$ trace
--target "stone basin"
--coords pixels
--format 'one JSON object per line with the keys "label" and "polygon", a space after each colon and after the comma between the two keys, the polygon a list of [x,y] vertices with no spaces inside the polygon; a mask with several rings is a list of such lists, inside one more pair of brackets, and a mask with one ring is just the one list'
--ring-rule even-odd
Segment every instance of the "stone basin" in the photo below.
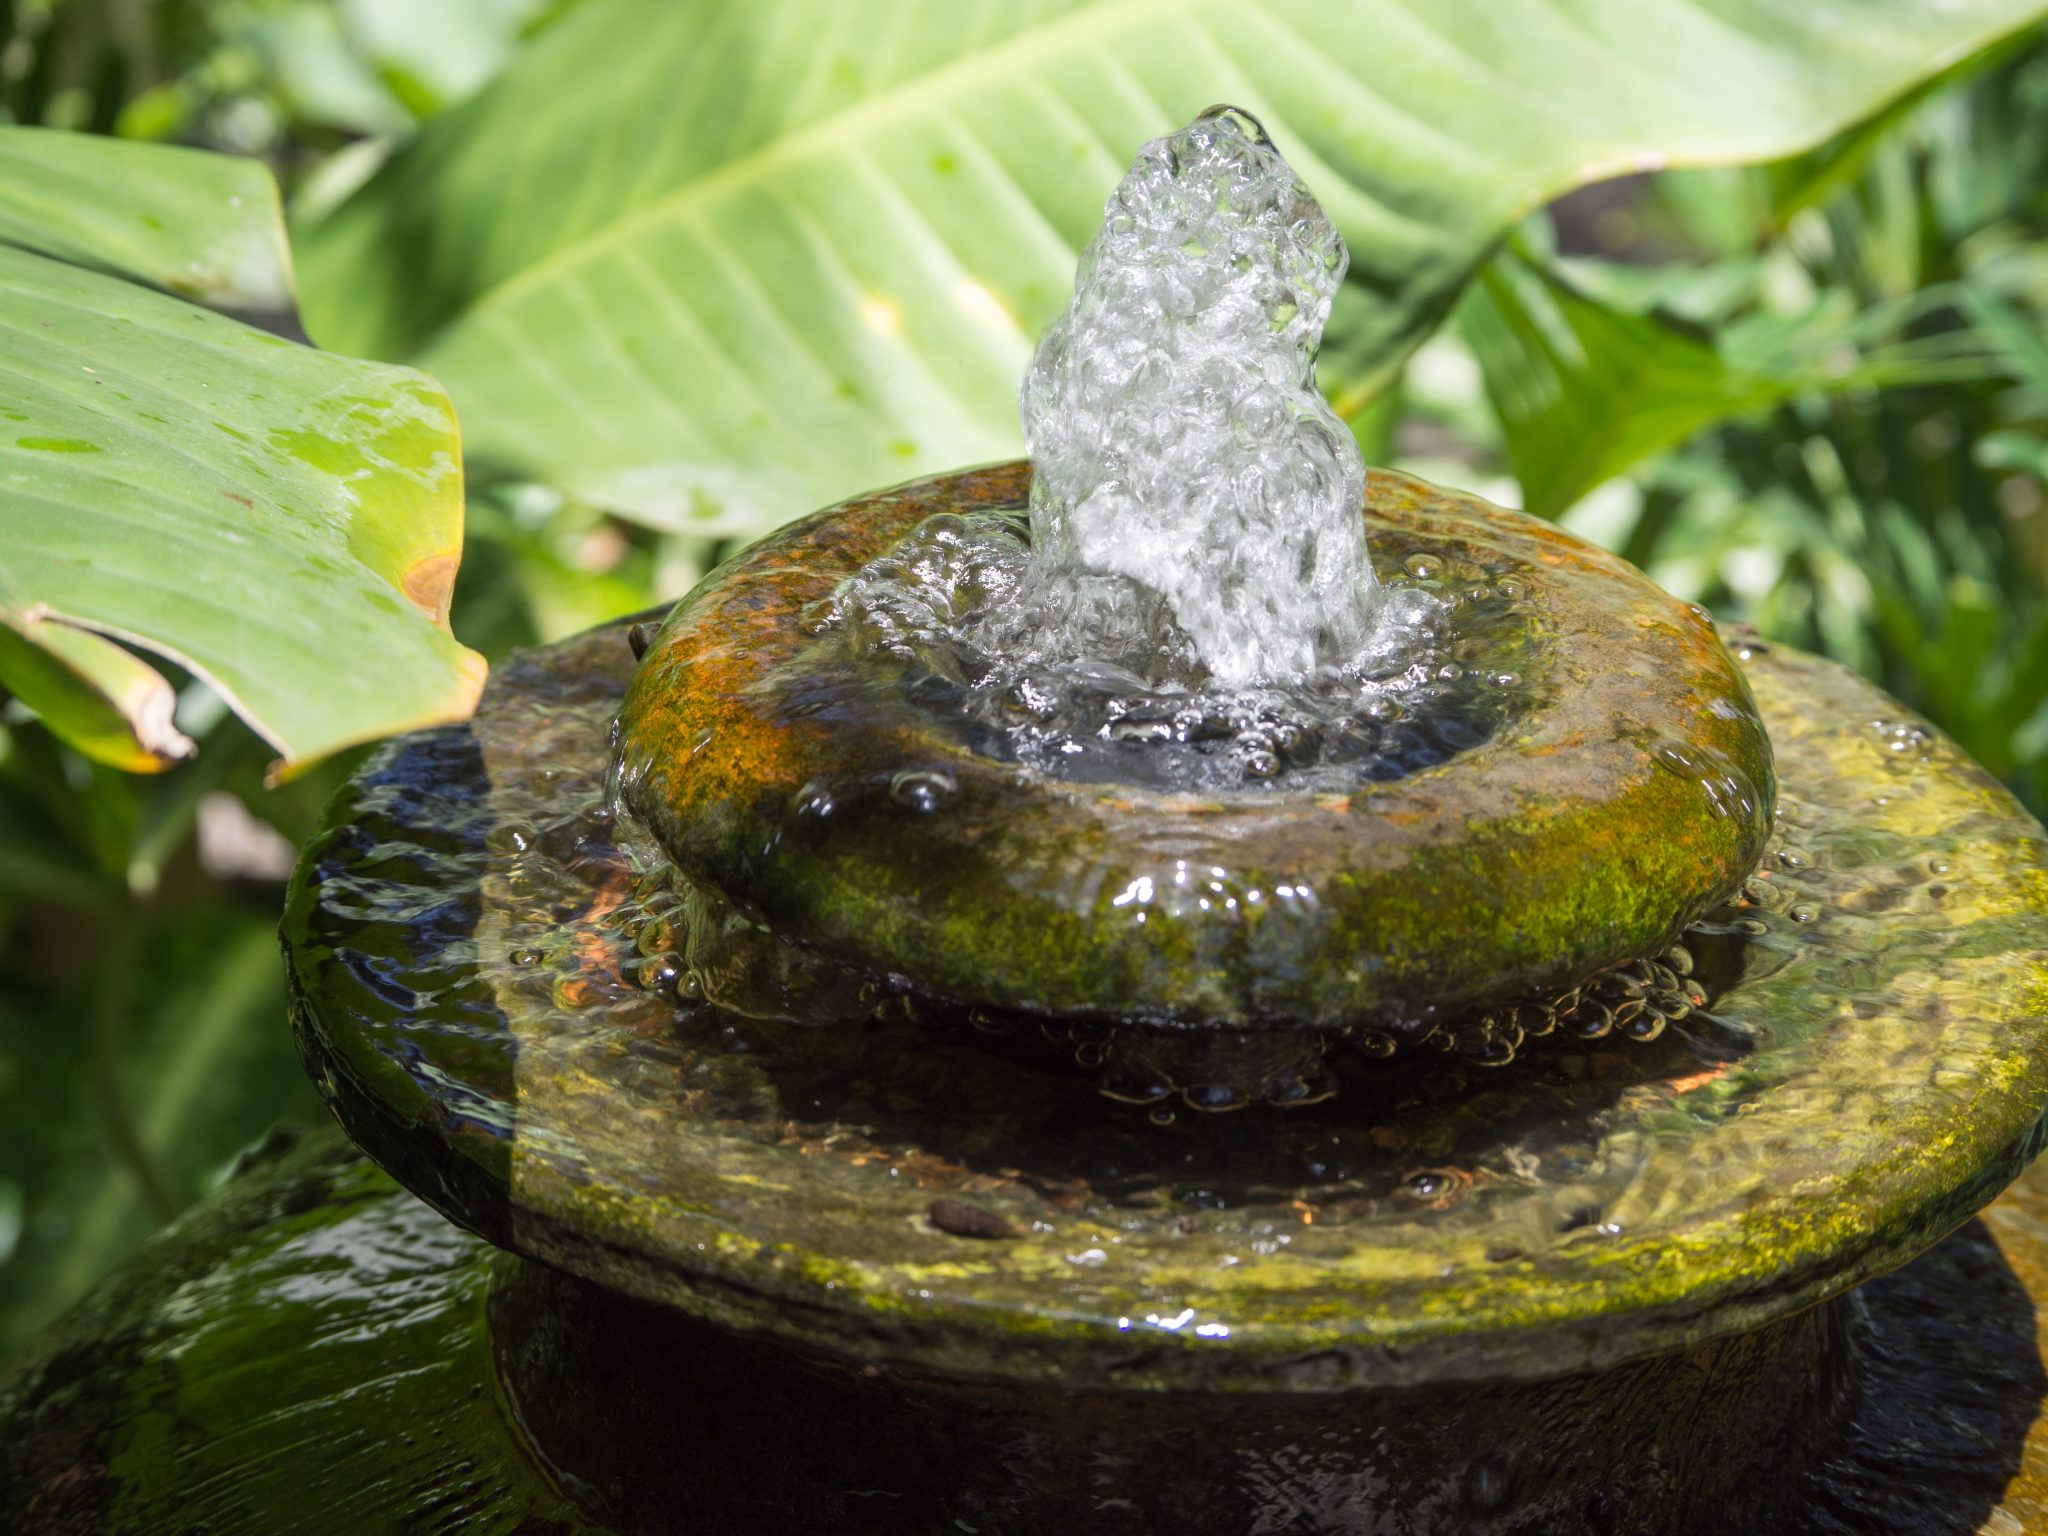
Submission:
{"label": "stone basin", "polygon": [[1372,1037],[1387,1048],[1430,1037],[1450,1017],[1553,993],[1599,971],[1655,954],[1751,873],[1770,825],[1773,764],[1742,679],[1702,610],[1676,602],[1617,558],[1551,525],[1388,471],[1372,476],[1364,518],[1380,580],[1442,614],[1428,669],[1457,681],[1385,731],[1411,739],[1345,775],[1285,773],[1263,783],[1199,794],[1141,782],[1158,742],[1021,762],[1006,736],[962,709],[956,678],[851,646],[829,612],[835,588],[880,558],[915,561],[932,522],[1021,529],[1032,473],[1021,461],[915,483],[846,502],[762,540],[725,565],[671,612],[628,687],[619,725],[620,797],[677,864],[814,952],[902,982],[927,998],[1052,1016],[1148,1020],[1164,1028],[1313,1029]]}
{"label": "stone basin", "polygon": [[[1503,1067],[1431,1052],[1337,1061],[1343,1091],[1319,1104],[1211,1117],[1107,1101],[1066,1051],[986,1032],[885,985],[828,1008],[734,1006],[745,987],[697,982],[677,940],[675,876],[625,835],[606,792],[609,728],[635,668],[625,621],[511,660],[472,721],[386,744],[334,802],[294,881],[284,931],[300,1050],[345,1131],[384,1174],[320,1139],[251,1173],[60,1329],[0,1390],[0,1490],[42,1530],[90,1528],[273,1531],[281,1509],[337,1532],[393,1523],[493,1531],[1312,1532],[2022,1531],[2037,1528],[2043,1480],[2032,1436],[2044,1389],[2031,1298],[2048,1297],[2043,1197],[2032,1182],[1971,1224],[2037,1152],[2048,1091],[2048,846],[2037,823],[1940,733],[1840,667],[1733,630],[1725,636],[1776,756],[1776,821],[1756,867],[1680,935],[1705,1001],[1650,1041],[1547,1039]],[[797,934],[719,950],[769,989],[815,985]],[[196,1476],[228,1447],[246,1452],[232,1481]]]}
{"label": "stone basin", "polygon": [[[1778,820],[1763,861],[1740,894],[1686,936],[1718,988],[1707,1018],[1657,1041],[1542,1050],[1497,1071],[1433,1057],[1359,1073],[1338,1101],[1297,1112],[1173,1121],[1103,1102],[1084,1078],[891,1013],[844,1027],[782,1025],[675,998],[674,965],[633,945],[633,908],[660,887],[619,851],[603,795],[606,728],[634,664],[623,624],[512,661],[471,725],[386,747],[338,802],[302,864],[285,925],[299,1036],[310,1067],[355,1141],[446,1214],[504,1246],[618,1290],[726,1325],[878,1362],[916,1363],[991,1379],[1202,1390],[1317,1390],[1527,1377],[1601,1368],[1778,1319],[1907,1260],[1991,1198],[2035,1153],[2048,1089],[2048,852],[2036,822],[1947,739],[1838,665],[1738,635],[1735,646],[1779,761]],[[935,1201],[969,1204],[1008,1235],[982,1242],[932,1222]]]}

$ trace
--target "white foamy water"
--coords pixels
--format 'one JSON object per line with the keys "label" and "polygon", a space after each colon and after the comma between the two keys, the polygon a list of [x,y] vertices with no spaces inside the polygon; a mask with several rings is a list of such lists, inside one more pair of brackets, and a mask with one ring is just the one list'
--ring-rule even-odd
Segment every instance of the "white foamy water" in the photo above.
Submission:
{"label": "white foamy water", "polygon": [[1215,684],[1291,681],[1351,661],[1367,645],[1373,582],[1360,518],[1366,471],[1355,440],[1325,401],[1315,380],[1315,352],[1349,256],[1334,226],[1252,117],[1233,108],[1214,108],[1175,134],[1146,144],[1106,205],[1103,225],[1082,256],[1070,309],[1046,331],[1019,395],[1024,431],[1036,474],[1031,511],[1033,558],[1022,598],[1080,639],[1137,626],[1156,632],[1130,582],[1157,596]]}
{"label": "white foamy water", "polygon": [[[1337,786],[1421,770],[1486,734],[1502,701],[1474,696],[1436,597],[1411,585],[1378,593],[1365,550],[1363,459],[1316,386],[1313,356],[1348,257],[1334,227],[1252,118],[1216,107],[1176,134],[1148,143],[1107,204],[1103,226],[1082,257],[1069,311],[1046,332],[1020,396],[1035,475],[1027,522],[1010,514],[934,515],[840,586],[820,624],[838,628],[863,661],[893,656],[933,699],[950,688],[957,713],[1002,736],[1002,749],[1045,774],[1214,792],[1270,781]],[[1467,614],[1468,641],[1487,624]]]}

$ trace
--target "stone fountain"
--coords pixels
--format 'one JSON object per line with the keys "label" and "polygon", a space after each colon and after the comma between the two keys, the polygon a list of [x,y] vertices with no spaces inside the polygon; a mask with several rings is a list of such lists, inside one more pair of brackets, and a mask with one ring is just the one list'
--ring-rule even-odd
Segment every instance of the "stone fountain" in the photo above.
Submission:
{"label": "stone fountain", "polygon": [[2019,1532],[2048,1529],[2048,1457],[2035,1298],[2048,1298],[2048,1181],[2023,1180],[2048,1108],[2048,850],[2039,825],[1941,734],[1838,666],[1729,630],[1554,526],[1362,465],[1314,388],[1313,352],[1345,259],[1335,232],[1253,120],[1220,108],[1141,153],[1023,390],[1033,458],[858,497],[743,550],[672,611],[513,658],[470,723],[389,743],[349,785],[301,862],[284,927],[300,1049],[346,1134],[275,1147],[54,1331],[0,1389],[0,1502],[26,1531],[1285,1533]]}

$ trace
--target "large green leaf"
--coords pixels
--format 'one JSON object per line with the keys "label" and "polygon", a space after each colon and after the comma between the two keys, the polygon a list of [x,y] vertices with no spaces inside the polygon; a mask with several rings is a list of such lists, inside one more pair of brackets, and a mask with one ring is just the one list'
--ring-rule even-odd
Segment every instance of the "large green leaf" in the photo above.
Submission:
{"label": "large green leaf", "polygon": [[1444,311],[1481,256],[1519,215],[1568,186],[1649,166],[1770,159],[1811,145],[2043,13],[2043,0],[1123,0],[1052,0],[966,7],[947,0],[848,5],[825,0],[593,0],[480,97],[437,123],[304,241],[307,314],[314,333],[337,347],[418,361],[452,389],[477,465],[553,481],[594,502],[656,522],[749,530],[866,485],[1016,449],[1014,391],[1033,337],[1066,298],[1076,253],[1135,148],[1222,97],[1261,114],[1345,231],[1357,281],[1333,349],[1352,364],[1347,404],[1361,403]]}
{"label": "large green leaf", "polygon": [[145,283],[223,309],[254,312],[287,312],[293,304],[291,269],[275,182],[259,162],[192,150],[157,147],[38,128],[0,128],[0,242]]}
{"label": "large green leaf", "polygon": [[1479,362],[1526,509],[1548,517],[1560,513],[1600,483],[1711,426],[1806,393],[1829,393],[1984,377],[2006,366],[1972,331],[1955,330],[1893,341],[1890,336],[1958,298],[1949,288],[1927,288],[1904,304],[1879,306],[1859,315],[1823,300],[1806,313],[1783,318],[1755,313],[1714,332],[1662,312],[1636,312],[1584,293],[1555,271],[1509,251],[1488,264],[1460,310],[1461,327]]}
{"label": "large green leaf", "polygon": [[195,745],[174,723],[175,693],[160,673],[125,648],[91,631],[25,610],[0,606],[0,675],[16,698],[37,713],[53,731],[94,759],[133,772],[154,772],[194,753]]}
{"label": "large green leaf", "polygon": [[0,676],[81,749],[120,763],[126,749],[108,718],[125,720],[139,752],[176,753],[158,691],[85,630],[159,653],[204,677],[293,765],[365,739],[466,714],[481,682],[482,662],[449,634],[446,607],[461,544],[462,481],[453,415],[440,389],[415,371],[324,354],[155,290],[186,287],[240,307],[273,308],[290,294],[274,191],[261,169],[194,153],[0,128],[0,162],[36,171],[0,188],[0,615],[12,640],[39,646],[48,665],[25,664],[21,645],[0,646]]}

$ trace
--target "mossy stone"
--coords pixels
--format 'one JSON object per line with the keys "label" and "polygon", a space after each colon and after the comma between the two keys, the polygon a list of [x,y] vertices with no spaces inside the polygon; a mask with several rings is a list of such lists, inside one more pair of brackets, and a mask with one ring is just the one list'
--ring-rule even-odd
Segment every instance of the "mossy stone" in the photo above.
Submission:
{"label": "mossy stone", "polygon": [[[917,678],[890,680],[808,619],[839,584],[935,513],[980,515],[1024,504],[1028,465],[955,474],[856,499],[776,533],[724,565],[670,614],[628,688],[620,723],[623,797],[678,865],[809,948],[946,999],[1049,1014],[1250,1027],[1372,1028],[1412,1039],[1444,1017],[1554,988],[1657,951],[1750,874],[1769,831],[1774,782],[1770,748],[1743,679],[1702,611],[1673,600],[1623,562],[1546,523],[1386,471],[1373,474],[1365,514],[1374,559],[1389,582],[1421,567],[1446,594],[1511,592],[1514,623],[1487,662],[1534,701],[1481,743],[1421,773],[1335,792],[1260,788],[1204,797],[1050,779],[991,748],[986,733],[916,701]],[[946,786],[943,797],[901,793],[906,777]]]}
{"label": "mossy stone", "polygon": [[[1425,1056],[1363,1069],[1326,1105],[1157,1123],[1100,1098],[1086,1077],[1004,1057],[967,1028],[901,1018],[819,1027],[780,1024],[676,997],[670,958],[643,917],[650,880],[622,851],[604,807],[607,729],[634,663],[622,623],[501,666],[475,721],[383,747],[335,804],[295,878],[285,929],[301,1049],[347,1129],[374,1157],[455,1219],[513,1250],[724,1328],[962,1378],[1206,1392],[1315,1391],[1547,1376],[1603,1368],[1786,1316],[1911,1258],[1991,1197],[2037,1150],[2048,1083],[2048,850],[2039,825],[1950,741],[1840,666],[1746,639],[1734,647],[1774,741],[1781,783],[1777,832],[1748,890],[1693,924],[1685,941],[1717,983],[1712,1009],[1651,1044],[1545,1045],[1496,1070]],[[969,1205],[1010,1236],[964,1236],[932,1216],[940,1200]]]}

